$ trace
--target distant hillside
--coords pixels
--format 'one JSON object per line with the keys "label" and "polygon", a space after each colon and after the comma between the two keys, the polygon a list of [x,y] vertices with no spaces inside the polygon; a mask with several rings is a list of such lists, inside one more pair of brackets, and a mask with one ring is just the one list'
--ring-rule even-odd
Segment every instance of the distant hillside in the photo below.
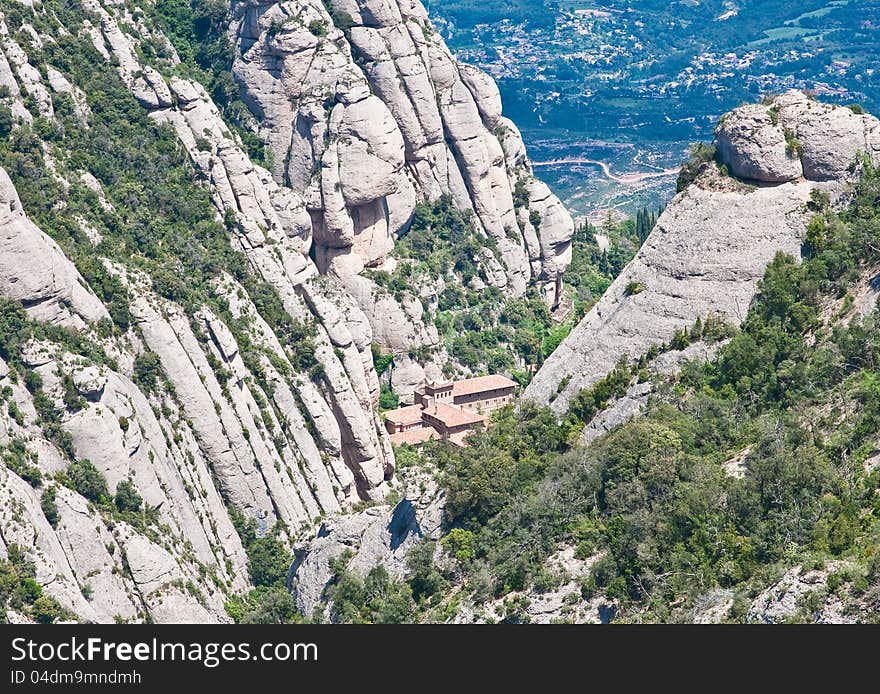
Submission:
{"label": "distant hillside", "polygon": [[[512,3],[490,1],[484,4],[435,2],[429,6],[451,47],[462,59],[480,66],[497,79],[505,107],[521,128],[535,160],[588,159],[606,161],[616,173],[655,171],[675,167],[692,141],[708,140],[719,115],[742,103],[754,101],[766,93],[793,88],[814,90],[823,98],[843,104],[857,102],[875,113],[880,107],[880,73],[875,69],[880,55],[880,4],[875,0],[807,0],[798,4],[778,0],[735,2],[570,2],[550,3],[540,0]],[[540,168],[542,173],[573,210],[587,214],[595,206],[621,206],[631,214],[638,204],[651,205],[668,199],[674,177],[644,180],[623,187],[607,177],[598,166],[577,163]]]}

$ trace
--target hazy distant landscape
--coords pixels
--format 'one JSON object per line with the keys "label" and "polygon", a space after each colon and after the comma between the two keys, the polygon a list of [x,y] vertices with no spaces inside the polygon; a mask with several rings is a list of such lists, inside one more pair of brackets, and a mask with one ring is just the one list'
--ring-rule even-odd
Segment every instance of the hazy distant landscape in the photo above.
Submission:
{"label": "hazy distant landscape", "polygon": [[[501,90],[506,115],[519,125],[539,171],[575,212],[588,213],[612,206],[631,213],[639,204],[655,204],[668,198],[674,189],[674,175],[660,175],[677,166],[691,141],[710,140],[717,118],[729,109],[767,93],[793,88],[814,90],[824,100],[860,104],[877,111],[880,4],[877,0],[806,0],[796,3],[774,0],[720,0],[568,2],[541,0],[428,0],[433,21],[461,60],[480,66],[495,77]],[[600,165],[587,162],[603,162],[618,179],[610,178]]]}

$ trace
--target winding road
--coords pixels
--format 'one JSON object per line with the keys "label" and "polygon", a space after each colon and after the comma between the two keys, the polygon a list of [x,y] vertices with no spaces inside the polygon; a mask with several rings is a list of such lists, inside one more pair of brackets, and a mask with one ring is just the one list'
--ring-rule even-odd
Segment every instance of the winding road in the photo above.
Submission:
{"label": "winding road", "polygon": [[531,164],[535,167],[580,164],[586,164],[598,166],[601,168],[606,178],[622,184],[631,185],[646,179],[659,178],[676,174],[680,171],[677,169],[665,169],[654,172],[640,172],[629,173],[618,175],[614,174],[607,163],[603,161],[581,158],[564,158],[534,163]]}

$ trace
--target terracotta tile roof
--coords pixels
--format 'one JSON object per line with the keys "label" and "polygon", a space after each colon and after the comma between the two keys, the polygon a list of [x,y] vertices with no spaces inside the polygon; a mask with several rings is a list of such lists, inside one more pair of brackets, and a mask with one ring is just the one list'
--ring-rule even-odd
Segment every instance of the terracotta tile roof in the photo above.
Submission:
{"label": "terracotta tile roof", "polygon": [[458,381],[453,384],[453,397],[462,396],[499,389],[514,387],[518,385],[515,381],[499,375],[490,375]]}
{"label": "terracotta tile roof", "polygon": [[390,440],[392,444],[397,445],[405,444],[416,445],[432,439],[438,439],[439,435],[436,430],[431,427],[422,427],[390,435]]}
{"label": "terracotta tile roof", "polygon": [[421,413],[422,409],[420,405],[412,405],[384,412],[384,416],[387,421],[397,425],[410,425],[416,423],[421,422],[422,418]]}
{"label": "terracotta tile roof", "polygon": [[473,425],[485,423],[486,418],[473,412],[468,411],[456,406],[443,403],[436,402],[427,408],[422,412],[439,420],[447,427],[454,427],[464,425]]}

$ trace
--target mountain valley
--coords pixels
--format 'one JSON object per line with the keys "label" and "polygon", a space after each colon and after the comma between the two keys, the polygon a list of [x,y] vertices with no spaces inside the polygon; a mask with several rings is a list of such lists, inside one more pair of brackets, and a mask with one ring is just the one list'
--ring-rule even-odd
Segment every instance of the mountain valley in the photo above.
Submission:
{"label": "mountain valley", "polygon": [[[549,155],[571,133],[566,108],[545,104],[550,147],[535,146],[538,126],[504,84],[472,64],[456,30],[416,0],[76,0],[1,0],[0,16],[0,621],[13,623],[796,622],[875,622],[880,609],[880,417],[877,370],[880,366],[880,121],[862,109],[792,88],[730,109],[691,111],[706,123],[684,161],[677,138],[662,157],[647,138],[645,166],[634,172],[576,142]],[[632,198],[633,218],[584,212],[533,157],[597,165],[617,189],[643,184],[673,193]],[[849,3],[836,2],[826,16],[849,18]],[[565,7],[598,22],[604,9]],[[399,437],[410,426],[428,436]]]}

